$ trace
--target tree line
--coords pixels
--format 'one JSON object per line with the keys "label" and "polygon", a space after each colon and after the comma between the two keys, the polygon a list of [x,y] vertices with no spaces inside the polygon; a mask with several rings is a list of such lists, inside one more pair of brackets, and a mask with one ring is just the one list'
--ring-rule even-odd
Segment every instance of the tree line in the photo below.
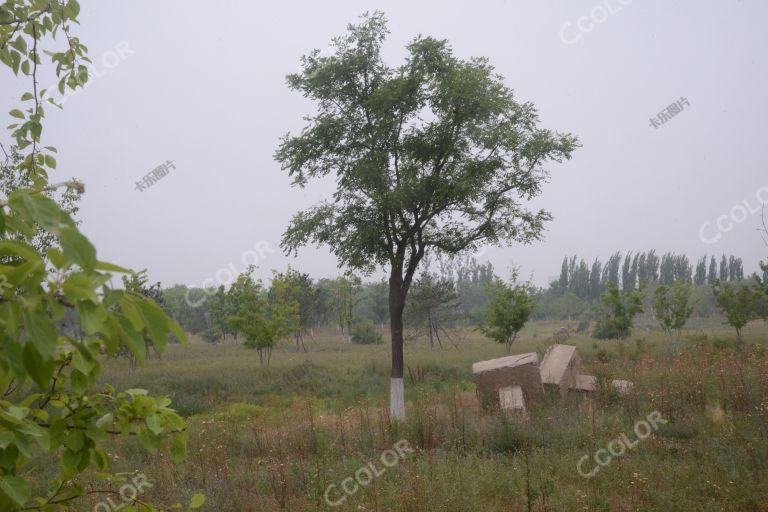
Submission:
{"label": "tree line", "polygon": [[592,301],[599,300],[608,288],[608,283],[614,283],[623,290],[630,290],[642,285],[659,284],[669,286],[682,279],[697,286],[706,284],[713,285],[716,281],[725,282],[737,282],[745,278],[742,259],[733,255],[722,255],[718,261],[715,255],[701,257],[693,266],[688,256],[669,252],[659,257],[655,250],[635,253],[629,252],[624,255],[620,252],[613,253],[604,264],[598,257],[591,264],[576,255],[564,257],[559,278],[550,284],[550,290],[560,296],[570,292],[579,298]]}

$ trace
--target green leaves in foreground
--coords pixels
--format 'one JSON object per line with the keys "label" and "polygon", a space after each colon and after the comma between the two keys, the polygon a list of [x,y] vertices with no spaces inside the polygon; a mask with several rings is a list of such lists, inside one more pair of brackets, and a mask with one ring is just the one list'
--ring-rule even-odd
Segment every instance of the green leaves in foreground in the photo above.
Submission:
{"label": "green leaves in foreground", "polygon": [[[15,510],[67,510],[87,491],[79,475],[90,467],[102,472],[110,465],[102,444],[110,435],[135,435],[147,450],[168,448],[176,462],[185,456],[187,442],[184,422],[166,397],[154,397],[139,388],[120,392],[110,385],[97,386],[103,357],[129,352],[142,361],[149,346],[162,353],[171,335],[185,344],[184,332],[153,301],[140,294],[110,288],[111,272],[126,273],[124,268],[98,261],[96,250],[66,211],[46,195],[62,186],[48,183],[48,171],[56,168],[55,149],[41,144],[46,102],[55,104],[45,89],[38,89],[39,78],[36,74],[43,55],[49,57],[59,81],[59,92],[80,87],[88,80],[86,47],[68,31],[80,12],[78,0],[8,0],[0,3],[0,63],[29,82],[29,90],[20,96],[24,107],[10,110],[12,136],[19,151],[27,151],[15,166],[15,171],[29,177],[34,189],[9,188],[8,198],[0,197],[0,512]],[[35,482],[34,491],[44,495],[34,496],[30,464],[33,459],[36,467],[57,460],[59,476],[52,482]],[[54,239],[44,251],[32,238],[41,234]],[[127,503],[123,510],[155,510],[146,503]],[[70,191],[84,192],[78,182],[63,183]],[[194,496],[190,508],[202,506],[203,498]],[[57,39],[64,48],[46,49]],[[114,483],[113,475],[98,473]]]}
{"label": "green leaves in foreground", "polygon": [[[109,385],[94,389],[100,373],[102,353],[112,357],[126,348],[142,361],[149,343],[158,352],[165,350],[170,334],[185,343],[185,333],[154,302],[142,296],[108,287],[112,275],[99,269],[122,271],[119,267],[98,262],[94,248],[69,216],[54,201],[32,190],[21,190],[13,193],[0,211],[0,281],[4,283],[0,297],[0,422],[0,510],[12,510],[26,504],[32,497],[31,484],[24,475],[28,461],[41,454],[60,454],[60,480],[51,484],[52,497],[37,498],[38,504],[60,499],[64,487],[68,498],[85,491],[77,485],[77,476],[91,466],[101,471],[108,469],[109,459],[99,444],[111,434],[136,435],[145,448],[153,450],[167,446],[176,462],[185,456],[187,446],[184,420],[170,407],[170,398],[149,396],[145,390],[135,389],[119,392]],[[54,234],[60,243],[60,248],[48,250],[48,264],[29,242],[40,227]],[[66,315],[77,317],[80,332],[70,334],[59,327]],[[21,396],[20,389],[30,390]]]}

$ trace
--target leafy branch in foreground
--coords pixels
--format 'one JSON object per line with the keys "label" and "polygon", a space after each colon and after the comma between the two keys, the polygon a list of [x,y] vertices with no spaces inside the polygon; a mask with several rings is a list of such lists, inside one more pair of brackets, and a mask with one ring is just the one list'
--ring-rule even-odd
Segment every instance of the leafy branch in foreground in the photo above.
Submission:
{"label": "leafy branch in foreground", "polygon": [[[150,396],[144,389],[117,390],[109,385],[97,386],[103,356],[113,357],[126,347],[141,361],[146,355],[145,337],[158,352],[164,351],[171,333],[186,344],[184,332],[155,302],[140,295],[108,286],[113,273],[128,273],[124,268],[97,260],[95,248],[79,230],[71,215],[47,194],[59,187],[48,183],[48,172],[56,168],[55,148],[40,145],[46,92],[37,88],[37,72],[43,52],[49,56],[59,78],[59,89],[80,87],[87,79],[86,48],[68,32],[71,23],[77,23],[78,1],[7,0],[0,5],[0,61],[14,73],[29,77],[31,91],[23,94],[20,101],[32,103],[29,108],[10,110],[16,122],[10,126],[17,148],[25,153],[14,168],[32,186],[15,189],[0,199],[0,394],[0,510],[65,510],[87,493],[81,474],[89,468],[107,470],[110,462],[102,445],[109,435],[135,435],[148,450],[169,447],[176,462],[185,455],[187,438],[184,420],[170,407],[170,398]],[[33,495],[30,460],[56,461],[59,476],[42,489],[43,495]],[[76,313],[83,336],[70,336],[59,327],[67,313]],[[63,33],[67,43],[63,51],[46,51],[41,45]],[[49,244],[34,243],[42,231],[52,236]],[[151,504],[135,502],[127,508],[154,510]],[[66,186],[82,192],[82,184],[66,182]],[[190,506],[197,509],[203,503],[197,495]],[[105,474],[107,481],[118,477]]]}

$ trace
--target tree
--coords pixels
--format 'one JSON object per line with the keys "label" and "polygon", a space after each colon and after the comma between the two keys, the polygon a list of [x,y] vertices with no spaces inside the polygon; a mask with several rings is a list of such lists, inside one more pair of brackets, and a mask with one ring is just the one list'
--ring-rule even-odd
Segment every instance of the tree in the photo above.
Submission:
{"label": "tree", "polygon": [[601,278],[602,270],[602,265],[598,258],[595,258],[590,273],[590,291],[589,296],[590,300],[594,300],[600,297],[602,290]]}
{"label": "tree", "polygon": [[705,254],[697,263],[694,278],[694,285],[698,286],[706,284],[707,272],[707,265],[706,267],[707,258]]}
{"label": "tree", "polygon": [[658,282],[659,278],[659,269],[660,261],[654,250],[651,250],[647,253],[645,262],[646,264],[646,272],[648,283],[654,283]]}
{"label": "tree", "polygon": [[625,256],[623,261],[622,270],[622,289],[625,291],[630,290],[635,288],[636,284],[633,278],[631,270],[632,266],[632,253],[628,252]]}
{"label": "tree", "polygon": [[232,334],[236,341],[237,333],[231,330],[227,318],[233,314],[233,308],[237,310],[237,305],[233,305],[233,295],[227,292],[224,285],[220,285],[215,292],[208,295],[205,301],[205,308],[210,318],[210,326],[204,336],[209,341],[215,343],[222,339],[226,339],[226,334]]}
{"label": "tree", "polygon": [[271,304],[278,300],[276,293],[284,291],[286,302],[292,307],[296,307],[298,317],[294,323],[292,315],[289,326],[294,330],[290,333],[293,337],[297,350],[307,351],[304,341],[305,334],[310,331],[314,324],[316,311],[317,291],[309,274],[299,272],[289,267],[285,273],[278,273],[274,275],[269,297]]}
{"label": "tree", "polygon": [[286,135],[275,155],[296,186],[303,186],[311,179],[335,175],[336,190],[332,200],[296,214],[282,239],[282,247],[290,253],[309,243],[329,245],[342,267],[370,272],[379,267],[388,271],[392,361],[390,408],[393,420],[405,418],[403,382],[403,316],[407,295],[420,262],[428,252],[455,254],[476,250],[481,245],[517,242],[528,243],[541,238],[544,222],[552,217],[547,211],[529,212],[522,203],[538,195],[547,176],[544,164],[569,158],[577,145],[575,137],[538,128],[536,110],[530,103],[518,103],[485,58],[458,59],[446,41],[420,36],[407,45],[408,57],[403,65],[392,69],[382,61],[380,49],[388,31],[382,14],[365,15],[360,24],[349,26],[347,35],[332,40],[333,55],[323,56],[317,50],[302,58],[302,72],[288,76],[289,86],[317,103],[317,112],[299,136]]}
{"label": "tree", "polygon": [[610,256],[607,263],[603,268],[602,283],[602,288],[607,290],[607,285],[612,282],[617,285],[619,284],[619,278],[621,262],[621,252],[616,252]]}
{"label": "tree", "polygon": [[742,328],[751,320],[757,318],[759,302],[762,294],[753,285],[743,282],[737,283],[717,281],[713,286],[713,290],[715,297],[717,306],[723,311],[726,317],[726,323],[735,328],[738,338],[741,338]]}
{"label": "tree", "polygon": [[566,256],[563,261],[561,267],[561,271],[558,283],[559,292],[561,295],[567,292],[569,288],[569,272],[568,257]]}
{"label": "tree", "polygon": [[707,277],[707,284],[712,285],[716,282],[717,278],[717,264],[714,256],[711,256],[709,266]]}
{"label": "tree", "polygon": [[[171,445],[173,461],[181,460],[186,450],[185,421],[170,407],[171,399],[155,397],[140,389],[119,390],[100,381],[103,354],[113,358],[126,346],[141,362],[147,352],[142,334],[146,333],[155,349],[162,352],[172,334],[185,344],[184,332],[153,300],[130,291],[111,288],[109,283],[114,274],[129,274],[127,269],[98,260],[96,249],[81,232],[70,214],[47,194],[69,187],[78,194],[84,189],[77,181],[51,185],[47,176],[56,168],[55,148],[43,146],[42,137],[46,103],[45,91],[38,89],[38,68],[44,65],[43,55],[51,58],[61,90],[82,87],[88,76],[83,74],[86,49],[70,31],[71,25],[78,24],[79,2],[12,0],[0,4],[0,62],[31,84],[20,100],[27,106],[9,112],[16,121],[9,127],[22,158],[13,164],[30,187],[16,189],[0,199],[0,340],[0,390],[4,395],[0,407],[0,434],[2,449],[0,460],[0,510],[71,510],[80,496],[98,493],[89,484],[93,474],[117,482],[119,477],[105,473],[111,464],[106,449],[110,435],[133,435],[147,450]],[[58,328],[56,322],[76,311],[85,338],[81,340]],[[48,482],[39,481],[39,462],[56,466],[59,472]],[[52,46],[55,34],[62,34],[67,43],[62,52]],[[37,243],[42,232],[50,234],[51,245]],[[195,495],[192,506],[199,507],[201,498]],[[151,504],[136,503],[152,511]]]}
{"label": "tree", "polygon": [[689,304],[692,288],[690,283],[683,279],[679,279],[670,287],[663,285],[658,286],[655,291],[654,312],[657,320],[666,333],[671,336],[672,330],[676,330],[678,334],[692,314],[693,310],[693,306]]}
{"label": "tree", "polygon": [[360,299],[357,304],[356,315],[365,317],[378,325],[382,332],[388,320],[388,286],[386,281],[382,280],[371,283],[366,283],[362,289]]}
{"label": "tree", "polygon": [[491,298],[485,316],[485,320],[480,330],[484,335],[500,343],[504,343],[509,353],[511,348],[518,335],[529,319],[534,307],[534,301],[532,297],[532,290],[530,284],[509,285],[498,279],[488,287]]}
{"label": "tree", "polygon": [[[199,288],[192,288],[190,289],[183,285],[176,285],[162,291],[164,305],[166,310],[177,323],[187,332],[194,334],[204,331],[209,328],[209,318],[210,314],[204,306],[206,295],[206,290]],[[200,305],[195,307],[196,303]]]}
{"label": "tree", "polygon": [[[19,166],[23,160],[21,154],[16,146],[11,146],[8,154],[3,147],[5,160],[0,163],[0,193],[7,197],[17,190],[34,188],[34,180],[30,169],[20,170]],[[59,189],[51,189],[40,192],[47,197],[57,202],[63,210],[73,217],[79,209],[77,203],[85,189],[80,183],[75,181],[72,185]],[[36,232],[31,244],[41,253],[45,254],[48,248],[53,247],[56,243],[55,235],[36,224]],[[0,239],[4,238],[6,234],[1,234]],[[16,238],[21,241],[21,236]]]}
{"label": "tree", "polygon": [[[152,285],[148,285],[147,271],[145,269],[138,272],[130,272],[130,274],[122,276],[122,280],[125,290],[130,293],[144,297],[152,301],[162,308],[164,306],[161,283],[157,282]],[[133,352],[126,348],[121,353],[128,357],[131,371],[135,370],[138,363],[138,357]],[[145,353],[148,356],[152,347],[151,340],[146,329],[141,332],[145,345]]]}
{"label": "tree", "polygon": [[361,284],[360,278],[356,276],[340,276],[331,283],[331,305],[336,317],[338,326],[342,334],[349,339],[354,318],[354,309],[357,302]]}
{"label": "tree", "polygon": [[451,337],[445,328],[446,325],[454,321],[458,316],[458,296],[453,280],[446,277],[440,277],[429,272],[424,272],[422,276],[414,282],[409,301],[405,311],[405,325],[416,329],[417,335],[424,334],[428,337],[430,348],[434,349],[435,342],[443,349],[441,334],[450,341]]}
{"label": "tree", "polygon": [[249,348],[257,349],[261,367],[269,366],[272,349],[276,343],[279,334],[275,324],[268,317],[268,311],[267,302],[262,295],[262,285],[251,277],[254,269],[250,268],[239,275],[228,291],[232,296],[237,297],[235,309],[227,316],[226,321],[232,331],[242,334],[244,338],[244,345]]}
{"label": "tree", "polygon": [[630,335],[634,317],[643,311],[642,290],[634,289],[621,292],[615,282],[609,282],[606,291],[601,300],[602,304],[598,311],[599,316],[594,331],[594,337],[601,339],[625,339]]}
{"label": "tree", "polygon": [[719,271],[719,280],[724,283],[729,280],[728,263],[727,259],[725,254],[723,254],[720,262]]}

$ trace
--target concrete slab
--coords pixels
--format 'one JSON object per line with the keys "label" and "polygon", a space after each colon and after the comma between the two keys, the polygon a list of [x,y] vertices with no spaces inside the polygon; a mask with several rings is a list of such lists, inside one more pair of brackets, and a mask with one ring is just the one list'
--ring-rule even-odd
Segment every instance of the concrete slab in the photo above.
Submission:
{"label": "concrete slab", "polygon": [[538,357],[536,353],[526,353],[473,363],[473,371],[479,397],[484,407],[500,407],[499,391],[503,388],[520,386],[526,406],[543,399],[543,390],[538,363]]}
{"label": "concrete slab", "polygon": [[575,346],[558,344],[555,344],[548,349],[542,361],[540,369],[543,384],[546,386],[556,387],[562,398],[566,396],[569,389],[576,386],[578,377],[581,367],[581,360]]}

